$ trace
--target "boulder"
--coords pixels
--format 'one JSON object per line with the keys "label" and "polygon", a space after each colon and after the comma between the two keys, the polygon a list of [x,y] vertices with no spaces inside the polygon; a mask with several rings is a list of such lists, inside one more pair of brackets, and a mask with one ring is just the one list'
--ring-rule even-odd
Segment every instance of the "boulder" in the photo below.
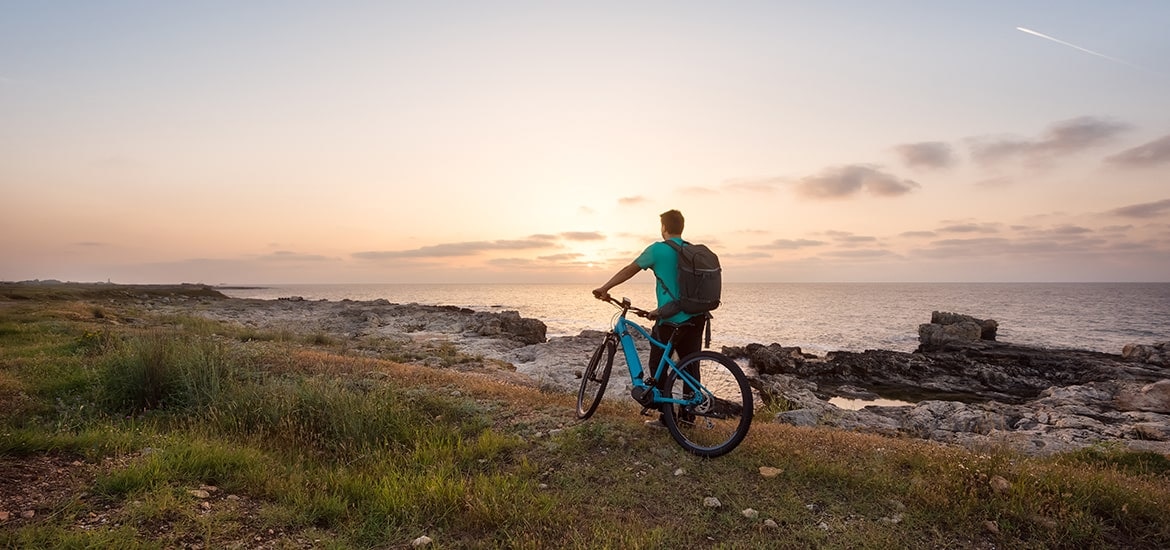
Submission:
{"label": "boulder", "polygon": [[988,320],[978,319],[968,315],[935,311],[932,315],[930,324],[921,324],[918,329],[920,344],[926,346],[940,346],[952,343],[973,342],[983,340],[992,341],[996,339],[998,324],[995,320]]}

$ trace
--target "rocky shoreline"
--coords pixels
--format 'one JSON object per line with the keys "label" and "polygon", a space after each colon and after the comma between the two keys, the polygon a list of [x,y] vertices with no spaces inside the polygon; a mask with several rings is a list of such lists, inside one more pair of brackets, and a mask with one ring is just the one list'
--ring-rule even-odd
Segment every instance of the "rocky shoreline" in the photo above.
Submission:
{"label": "rocky shoreline", "polygon": [[[1007,448],[1032,455],[1066,452],[1094,445],[1118,445],[1126,448],[1170,454],[1170,343],[1128,346],[1118,355],[1080,350],[1034,348],[995,341],[995,322],[938,312],[919,329],[920,347],[912,352],[869,350],[862,352],[832,352],[820,357],[777,344],[722,348],[742,364],[765,402],[775,405],[774,421],[806,426],[822,426],[899,437],[913,437],[979,449]],[[235,299],[223,297],[140,295],[139,300],[148,310],[199,315],[244,326],[310,333],[323,332],[342,339],[387,338],[420,343],[448,342],[463,353],[482,358],[481,368],[509,373],[507,379],[557,391],[576,392],[581,370],[602,333],[589,330],[577,336],[546,338],[545,323],[509,311],[488,313],[453,307],[371,301],[312,301],[291,297],[274,300]],[[864,399],[882,397],[911,402],[900,406],[867,406],[858,410],[842,409],[828,401],[839,396]],[[620,355],[606,396],[626,399],[628,379]],[[773,420],[772,415],[757,415],[757,422]]]}

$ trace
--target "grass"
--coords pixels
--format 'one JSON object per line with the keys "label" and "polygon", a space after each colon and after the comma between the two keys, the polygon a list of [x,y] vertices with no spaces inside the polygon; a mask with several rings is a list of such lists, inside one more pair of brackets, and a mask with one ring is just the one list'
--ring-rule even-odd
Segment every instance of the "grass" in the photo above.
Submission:
{"label": "grass", "polygon": [[[92,466],[92,475],[48,495],[5,483],[0,489],[0,512],[8,498],[36,496],[37,517],[0,522],[0,547],[279,547],[400,548],[427,534],[438,548],[664,548],[702,546],[737,548],[1055,548],[1170,547],[1170,462],[1166,456],[1103,446],[1048,458],[1032,458],[995,450],[979,453],[925,442],[767,423],[762,415],[742,447],[720,459],[704,460],[685,454],[661,431],[648,431],[634,406],[607,400],[587,423],[572,419],[573,396],[501,383],[485,376],[404,363],[439,356],[438,367],[480,361],[443,346],[411,351],[390,340],[341,342],[326,334],[285,334],[272,338],[193,316],[146,318],[122,302],[34,298],[0,301],[0,480],[43,459],[63,469],[74,461]],[[704,506],[705,497],[717,497],[721,507]]]}

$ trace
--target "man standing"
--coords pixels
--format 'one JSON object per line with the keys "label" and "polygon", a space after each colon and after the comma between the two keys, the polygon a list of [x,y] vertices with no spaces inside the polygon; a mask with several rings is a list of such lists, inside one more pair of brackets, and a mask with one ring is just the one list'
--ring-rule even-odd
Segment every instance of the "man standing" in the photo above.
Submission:
{"label": "man standing", "polygon": [[[673,340],[675,350],[680,358],[701,350],[703,333],[707,316],[703,314],[694,315],[683,312],[673,303],[680,294],[678,280],[678,252],[664,241],[669,240],[683,247],[682,233],[684,228],[684,218],[680,211],[672,209],[660,215],[662,241],[653,242],[631,263],[618,271],[608,282],[593,291],[593,295],[599,299],[609,299],[609,290],[628,280],[642,270],[651,269],[657,279],[656,292],[658,309],[652,312],[657,320],[651,332],[655,339],[662,342]],[[653,374],[661,359],[663,350],[656,346],[651,346],[649,360],[646,367],[649,374]],[[653,422],[661,424],[661,419]],[[698,373],[690,373],[697,377]]]}

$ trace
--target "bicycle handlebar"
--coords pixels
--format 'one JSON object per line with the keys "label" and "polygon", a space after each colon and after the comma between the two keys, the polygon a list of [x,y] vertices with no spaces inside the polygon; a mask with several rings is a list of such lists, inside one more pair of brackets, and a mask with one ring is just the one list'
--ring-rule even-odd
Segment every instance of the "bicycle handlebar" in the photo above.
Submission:
{"label": "bicycle handlebar", "polygon": [[641,317],[651,320],[655,320],[656,316],[652,312],[633,306],[628,298],[624,298],[620,301],[610,296],[594,296],[598,299],[610,303],[620,308],[624,311],[629,311]]}

